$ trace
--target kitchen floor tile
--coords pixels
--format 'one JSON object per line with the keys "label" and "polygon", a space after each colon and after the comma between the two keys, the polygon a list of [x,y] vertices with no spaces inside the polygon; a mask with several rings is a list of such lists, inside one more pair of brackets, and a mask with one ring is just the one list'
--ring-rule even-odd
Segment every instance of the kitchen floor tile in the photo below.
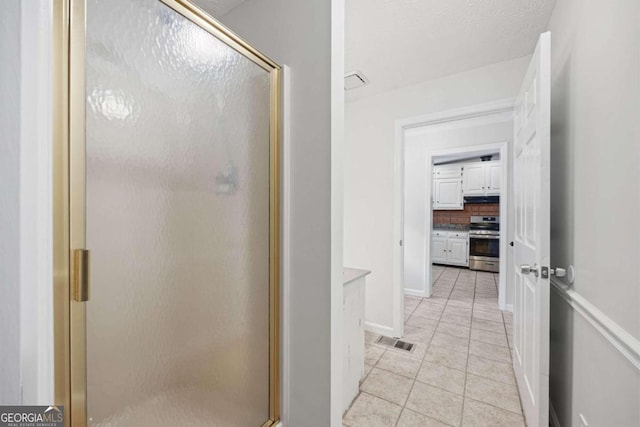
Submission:
{"label": "kitchen floor tile", "polygon": [[474,318],[491,321],[499,323],[503,322],[502,315],[499,311],[491,312],[476,310],[474,310],[473,315]]}
{"label": "kitchen floor tile", "polygon": [[391,427],[395,426],[400,414],[402,407],[389,402],[366,393],[360,393],[351,407],[343,419],[345,425],[351,427]]}
{"label": "kitchen floor tile", "polygon": [[420,382],[441,388],[442,389],[458,394],[463,395],[465,386],[465,372],[444,366],[424,361],[416,378]]}
{"label": "kitchen floor tile", "polygon": [[385,370],[410,378],[415,378],[420,367],[421,361],[418,359],[407,356],[398,352],[387,351],[380,359],[375,367]]}
{"label": "kitchen floor tile", "polygon": [[447,323],[451,323],[460,325],[465,326],[469,326],[471,323],[471,317],[455,315],[456,314],[443,314],[440,320]]}
{"label": "kitchen floor tile", "polygon": [[441,389],[417,382],[416,382],[407,401],[406,407],[410,409],[448,424],[456,426],[460,425],[462,412],[463,397],[459,395],[445,391]]}
{"label": "kitchen floor tile", "polygon": [[469,353],[477,356],[506,363],[511,363],[511,355],[508,347],[497,346],[477,341],[471,340],[469,348]]}
{"label": "kitchen floor tile", "polygon": [[385,351],[385,348],[377,345],[370,344],[365,346],[365,364],[375,365],[379,359]]}
{"label": "kitchen floor tile", "polygon": [[405,408],[402,412],[399,420],[396,427],[448,427],[450,426],[434,419],[421,414],[412,410]]}
{"label": "kitchen floor tile", "polygon": [[435,330],[428,329],[407,325],[405,325],[403,339],[405,341],[413,343],[429,343],[431,340]]}
{"label": "kitchen floor tile", "polygon": [[472,399],[498,407],[510,411],[517,413],[521,413],[520,402],[518,392],[516,386],[498,382],[468,373],[465,388],[465,396]]}
{"label": "kitchen floor tile", "polygon": [[491,344],[500,346],[507,347],[508,345],[506,337],[506,333],[495,333],[490,331],[486,331],[481,329],[474,329],[471,333],[471,339],[473,340]]}
{"label": "kitchen floor tile", "polygon": [[441,347],[432,343],[427,352],[424,360],[433,363],[461,370],[465,370],[467,362],[467,354],[465,353],[456,351],[446,347]]}
{"label": "kitchen floor tile", "polygon": [[424,306],[418,306],[414,311],[412,315],[412,316],[416,317],[420,317],[430,319],[437,320],[441,317],[442,311],[443,310],[435,310],[431,308]]}
{"label": "kitchen floor tile", "polygon": [[525,427],[523,416],[518,414],[489,405],[467,398],[465,398],[462,425],[464,427]]}
{"label": "kitchen floor tile", "polygon": [[476,375],[494,380],[503,383],[515,385],[515,380],[511,364],[504,363],[479,357],[474,355],[470,355],[468,361],[467,372]]}
{"label": "kitchen floor tile", "polygon": [[473,318],[471,324],[472,322],[472,328],[487,330],[492,332],[501,333],[505,332],[505,328],[504,324],[500,322],[496,322],[475,318]]}
{"label": "kitchen floor tile", "polygon": [[416,316],[411,316],[405,323],[405,325],[418,327],[431,330],[435,330],[438,324],[438,319],[427,319],[422,317]]}
{"label": "kitchen floor tile", "polygon": [[454,300],[449,300],[449,301],[446,306],[453,306],[465,308],[472,308],[474,304],[470,301]]}
{"label": "kitchen floor tile", "polygon": [[470,334],[470,327],[454,324],[452,324],[441,321],[438,325],[437,330],[439,332],[441,332],[461,338],[469,338]]}
{"label": "kitchen floor tile", "polygon": [[441,332],[437,330],[432,339],[432,343],[439,346],[446,347],[450,348],[459,352],[468,353],[469,343],[468,338],[461,338]]}
{"label": "kitchen floor tile", "polygon": [[365,380],[361,385],[360,389],[365,392],[403,406],[414,382],[410,379],[376,367],[369,374]]}

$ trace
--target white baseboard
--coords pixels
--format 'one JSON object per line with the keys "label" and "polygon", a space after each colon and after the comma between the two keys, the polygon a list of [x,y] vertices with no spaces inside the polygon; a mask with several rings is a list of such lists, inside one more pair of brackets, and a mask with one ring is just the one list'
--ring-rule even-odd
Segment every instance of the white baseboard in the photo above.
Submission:
{"label": "white baseboard", "polygon": [[506,304],[504,308],[504,311],[512,312],[513,314],[513,304]]}
{"label": "white baseboard", "polygon": [[405,288],[404,293],[405,295],[416,296],[414,297],[426,298],[430,296],[428,295],[427,295],[425,291],[419,291]]}
{"label": "white baseboard", "polygon": [[389,337],[394,337],[394,329],[391,327],[370,322],[365,321],[365,330],[370,332]]}
{"label": "white baseboard", "polygon": [[549,415],[550,425],[553,427],[561,427],[561,425],[557,417],[557,415],[551,402],[549,402]]}

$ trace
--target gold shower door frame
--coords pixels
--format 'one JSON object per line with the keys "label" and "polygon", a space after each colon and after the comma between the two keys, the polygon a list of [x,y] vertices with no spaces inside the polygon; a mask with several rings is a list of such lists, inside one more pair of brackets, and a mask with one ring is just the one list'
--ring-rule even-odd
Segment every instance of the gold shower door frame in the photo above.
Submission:
{"label": "gold shower door frame", "polygon": [[[55,404],[65,406],[65,426],[81,427],[87,425],[87,409],[86,310],[85,303],[74,300],[72,287],[73,271],[73,250],[90,248],[85,247],[86,202],[85,197],[85,24],[86,0],[53,0],[54,34],[54,137],[53,192],[54,340]],[[214,36],[265,70],[270,73],[270,123],[269,268],[269,419],[264,422],[263,427],[277,424],[280,416],[280,242],[280,182],[281,66],[249,45],[201,9],[186,0],[158,0]]]}

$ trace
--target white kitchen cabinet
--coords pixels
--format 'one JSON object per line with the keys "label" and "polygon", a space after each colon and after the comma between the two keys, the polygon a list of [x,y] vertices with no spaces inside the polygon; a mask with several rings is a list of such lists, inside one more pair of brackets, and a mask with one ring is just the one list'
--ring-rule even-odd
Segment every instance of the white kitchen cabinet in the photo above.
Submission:
{"label": "white kitchen cabinet", "polygon": [[481,196],[485,195],[485,169],[484,164],[478,163],[476,164],[469,164],[464,167],[463,184],[464,182],[464,195],[474,196],[473,195]]}
{"label": "white kitchen cabinet", "polygon": [[432,234],[431,246],[432,250],[431,262],[440,264],[462,266],[468,266],[468,233],[460,231],[450,231],[434,230]]}
{"label": "white kitchen cabinet", "polygon": [[499,195],[500,191],[501,169],[500,161],[490,161],[486,162],[481,162],[464,164],[463,181],[464,196],[474,196]]}
{"label": "white kitchen cabinet", "polygon": [[488,195],[499,195],[501,186],[500,187],[502,170],[500,162],[488,162],[490,163],[487,168],[487,179],[486,183]]}
{"label": "white kitchen cabinet", "polygon": [[435,166],[433,171],[434,179],[441,179],[456,178],[461,179],[463,175],[463,165],[459,164],[454,165]]}
{"label": "white kitchen cabinet", "polygon": [[463,206],[462,187],[462,180],[460,177],[455,178],[434,179],[434,197],[433,210],[461,210],[465,207]]}
{"label": "white kitchen cabinet", "polygon": [[447,264],[452,265],[464,266],[468,266],[468,243],[466,238],[449,237],[447,240],[447,247],[448,251],[447,256]]}
{"label": "white kitchen cabinet", "polygon": [[436,237],[435,234],[432,238],[432,262],[436,263],[447,264],[447,255],[448,251],[447,244],[447,237]]}

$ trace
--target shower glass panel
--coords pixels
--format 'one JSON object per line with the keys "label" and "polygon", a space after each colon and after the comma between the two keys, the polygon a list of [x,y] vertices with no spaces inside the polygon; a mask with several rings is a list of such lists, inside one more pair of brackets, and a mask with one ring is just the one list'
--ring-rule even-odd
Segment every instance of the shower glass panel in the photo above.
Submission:
{"label": "shower glass panel", "polygon": [[131,426],[187,425],[192,426],[259,426],[269,419],[270,131],[270,73],[158,0],[87,0],[86,17],[86,247],[91,250],[91,299],[86,303],[87,415],[88,425]]}

